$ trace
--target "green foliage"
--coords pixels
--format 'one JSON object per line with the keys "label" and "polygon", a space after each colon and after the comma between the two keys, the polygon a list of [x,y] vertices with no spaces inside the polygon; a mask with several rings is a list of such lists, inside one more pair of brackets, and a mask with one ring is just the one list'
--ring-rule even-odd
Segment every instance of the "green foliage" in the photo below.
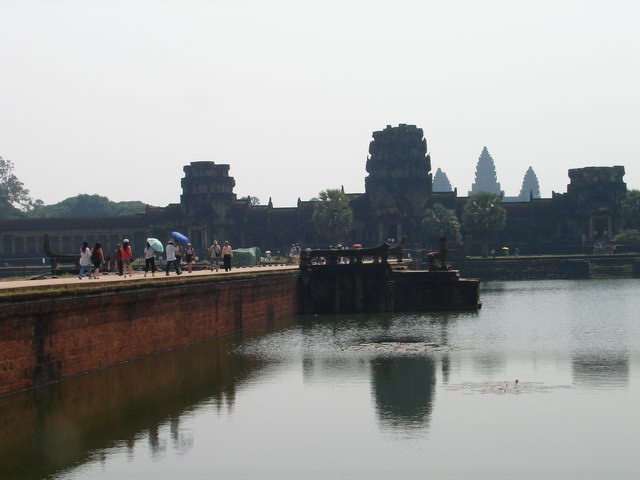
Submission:
{"label": "green foliage", "polygon": [[15,207],[8,202],[3,199],[0,199],[0,219],[13,218],[21,218],[26,216],[25,212]]}
{"label": "green foliage", "polygon": [[613,238],[614,243],[618,245],[626,245],[636,247],[640,247],[640,231],[633,229],[626,229],[628,230],[623,230]]}
{"label": "green foliage", "polygon": [[634,229],[640,229],[640,190],[628,190],[626,197],[621,201],[622,214],[625,226]]}
{"label": "green foliage", "polygon": [[109,216],[130,215],[140,213],[144,213],[147,205],[138,201],[111,202],[108,198],[98,195],[79,194],[78,196],[68,198],[54,205],[35,204],[33,209],[28,215],[32,217],[66,217],[89,216]]}
{"label": "green foliage", "polygon": [[29,190],[25,188],[22,182],[13,174],[14,164],[10,160],[6,160],[0,157],[0,218],[10,218],[23,216],[23,212],[28,210],[32,207],[33,203],[31,199]]}
{"label": "green foliage", "polygon": [[256,206],[260,205],[260,200],[258,197],[254,196],[245,196],[247,197],[242,197],[241,200],[243,200],[248,201],[251,206]]}
{"label": "green foliage", "polygon": [[470,197],[464,206],[462,216],[463,226],[466,231],[486,234],[487,233],[501,230],[505,227],[507,212],[501,205],[501,201],[500,197],[494,194],[486,192],[480,192]]}
{"label": "green foliage", "polygon": [[427,209],[422,221],[423,232],[426,240],[436,245],[442,235],[446,236],[451,244],[460,244],[461,240],[461,236],[460,231],[461,227],[454,210],[447,209],[441,203],[435,203],[432,208]]}
{"label": "green foliage", "polygon": [[337,243],[343,240],[351,228],[353,221],[353,212],[349,204],[349,200],[345,193],[339,189],[328,189],[319,193],[319,199],[314,208],[312,219],[319,233],[331,242]]}

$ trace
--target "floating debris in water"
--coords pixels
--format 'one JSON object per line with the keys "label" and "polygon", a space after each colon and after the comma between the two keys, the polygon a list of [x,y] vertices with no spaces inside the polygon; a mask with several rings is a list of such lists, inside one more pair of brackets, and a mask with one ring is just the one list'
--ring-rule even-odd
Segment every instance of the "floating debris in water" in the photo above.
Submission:
{"label": "floating debris in water", "polygon": [[517,379],[512,381],[490,382],[467,382],[460,384],[454,384],[446,386],[447,390],[456,391],[466,391],[466,393],[497,394],[516,394],[539,393],[549,393],[553,390],[571,388],[567,385],[547,385],[542,382],[522,382]]}
{"label": "floating debris in water", "polygon": [[428,342],[400,341],[393,342],[389,341],[383,342],[372,342],[355,345],[342,348],[343,351],[358,351],[380,353],[386,353],[417,354],[437,352],[449,352],[455,349],[451,346]]}

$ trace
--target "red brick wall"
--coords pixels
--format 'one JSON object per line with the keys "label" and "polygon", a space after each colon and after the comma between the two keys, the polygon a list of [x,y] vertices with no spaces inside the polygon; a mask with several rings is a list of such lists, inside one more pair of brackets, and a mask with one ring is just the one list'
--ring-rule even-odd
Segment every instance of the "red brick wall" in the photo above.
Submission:
{"label": "red brick wall", "polygon": [[55,293],[33,294],[0,304],[0,396],[20,390],[199,341],[203,339],[262,324],[270,320],[297,314],[298,273],[246,274],[241,277],[192,278],[186,279],[175,277],[166,281],[138,285],[134,282],[76,291],[70,290]]}

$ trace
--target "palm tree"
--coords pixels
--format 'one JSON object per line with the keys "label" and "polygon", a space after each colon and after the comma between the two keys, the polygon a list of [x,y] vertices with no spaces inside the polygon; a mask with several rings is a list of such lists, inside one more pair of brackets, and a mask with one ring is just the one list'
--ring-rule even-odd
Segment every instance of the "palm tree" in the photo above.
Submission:
{"label": "palm tree", "polygon": [[468,199],[463,209],[462,218],[464,230],[471,233],[479,233],[482,239],[482,253],[485,257],[488,253],[488,233],[499,231],[505,228],[507,212],[501,205],[501,198],[494,194],[486,192],[479,192]]}
{"label": "palm tree", "polygon": [[439,203],[435,203],[432,208],[426,210],[425,214],[422,220],[423,231],[426,240],[430,241],[433,245],[437,244],[439,238],[443,235],[449,239],[451,243],[456,244],[460,243],[461,239],[460,230],[460,224],[454,210],[448,209]]}
{"label": "palm tree", "polygon": [[353,222],[353,212],[349,204],[349,200],[345,193],[340,189],[328,189],[319,193],[319,200],[316,204],[313,211],[312,220],[320,234],[325,237],[328,241],[338,243],[344,240],[344,238],[350,230]]}

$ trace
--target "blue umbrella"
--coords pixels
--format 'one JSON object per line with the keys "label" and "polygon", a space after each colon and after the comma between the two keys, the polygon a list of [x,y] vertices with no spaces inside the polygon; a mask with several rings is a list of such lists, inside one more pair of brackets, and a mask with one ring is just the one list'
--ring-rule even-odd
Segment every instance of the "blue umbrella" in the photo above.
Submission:
{"label": "blue umbrella", "polygon": [[188,237],[183,234],[179,232],[171,232],[171,236],[177,241],[185,244],[190,243],[190,241]]}

